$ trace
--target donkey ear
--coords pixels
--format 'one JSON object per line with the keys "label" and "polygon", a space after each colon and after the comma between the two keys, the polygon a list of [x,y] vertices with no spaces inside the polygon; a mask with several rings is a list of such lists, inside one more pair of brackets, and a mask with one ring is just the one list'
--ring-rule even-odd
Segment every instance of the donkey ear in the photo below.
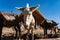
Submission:
{"label": "donkey ear", "polygon": [[18,7],[14,7],[18,10],[24,11],[23,10],[26,8]]}
{"label": "donkey ear", "polygon": [[38,9],[40,5],[36,5],[38,6],[31,7],[30,9],[33,13],[36,9],[37,11],[37,7]]}

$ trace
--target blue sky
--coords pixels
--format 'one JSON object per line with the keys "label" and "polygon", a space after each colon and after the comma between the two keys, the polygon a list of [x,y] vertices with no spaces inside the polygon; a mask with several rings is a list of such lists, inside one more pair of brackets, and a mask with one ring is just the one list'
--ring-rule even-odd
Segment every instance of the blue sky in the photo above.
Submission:
{"label": "blue sky", "polygon": [[20,13],[22,13],[14,8],[17,7],[25,7],[28,2],[30,5],[30,6],[34,6],[38,4],[40,4],[40,7],[37,9],[42,13],[40,14],[44,14],[42,15],[47,19],[57,21],[55,22],[59,23],[58,25],[60,29],[60,1],[60,0],[0,0],[0,11],[4,11],[9,12],[13,11],[13,13],[18,13],[16,14]]}

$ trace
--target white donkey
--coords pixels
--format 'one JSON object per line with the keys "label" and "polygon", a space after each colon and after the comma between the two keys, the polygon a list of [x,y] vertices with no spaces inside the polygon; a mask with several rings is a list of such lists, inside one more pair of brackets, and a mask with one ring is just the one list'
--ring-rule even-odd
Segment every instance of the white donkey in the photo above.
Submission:
{"label": "white donkey", "polygon": [[17,9],[22,11],[22,13],[24,16],[24,23],[27,27],[28,31],[28,33],[31,32],[30,29],[34,29],[35,25],[35,20],[33,16],[33,12],[36,10],[38,10],[36,9],[40,6],[39,5],[34,7],[29,7],[29,3],[28,5],[27,3],[26,8],[17,8]]}
{"label": "white donkey", "polygon": [[[37,9],[39,5],[35,6],[36,7],[31,7],[30,9],[29,4],[28,5],[27,3],[26,8],[20,8],[22,7],[18,8],[16,6],[17,9],[22,11],[22,13],[24,16],[24,23],[27,27],[27,29],[29,29],[31,24],[33,24],[34,27],[35,23],[35,20],[32,13],[36,10],[37,10]],[[32,10],[31,11],[31,9],[32,9]],[[31,27],[32,27],[32,26],[31,25]]]}

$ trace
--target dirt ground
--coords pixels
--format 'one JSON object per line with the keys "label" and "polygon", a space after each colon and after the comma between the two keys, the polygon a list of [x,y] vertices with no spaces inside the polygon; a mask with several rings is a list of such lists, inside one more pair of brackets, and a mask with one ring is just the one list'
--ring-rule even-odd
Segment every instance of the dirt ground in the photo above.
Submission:
{"label": "dirt ground", "polygon": [[[8,28],[4,27],[3,26],[2,34],[1,38],[2,36],[1,40],[17,40],[14,38],[16,33],[15,29],[11,27],[12,28]],[[48,39],[35,39],[38,40],[60,40],[60,38],[50,38]],[[36,33],[38,32],[41,33],[38,31],[41,31],[42,34],[43,33],[43,29],[42,31],[41,30],[37,30],[33,32],[35,32]]]}

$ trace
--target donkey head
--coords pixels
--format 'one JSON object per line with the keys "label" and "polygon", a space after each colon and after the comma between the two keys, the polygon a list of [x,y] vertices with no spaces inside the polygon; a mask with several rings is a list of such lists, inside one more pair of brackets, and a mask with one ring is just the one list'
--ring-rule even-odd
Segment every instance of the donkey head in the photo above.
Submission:
{"label": "donkey head", "polygon": [[38,9],[40,5],[34,6],[35,7],[30,7],[28,3],[27,2],[26,8],[20,7],[16,7],[17,10],[25,11],[29,11],[34,12],[36,9],[37,11],[37,7]]}

